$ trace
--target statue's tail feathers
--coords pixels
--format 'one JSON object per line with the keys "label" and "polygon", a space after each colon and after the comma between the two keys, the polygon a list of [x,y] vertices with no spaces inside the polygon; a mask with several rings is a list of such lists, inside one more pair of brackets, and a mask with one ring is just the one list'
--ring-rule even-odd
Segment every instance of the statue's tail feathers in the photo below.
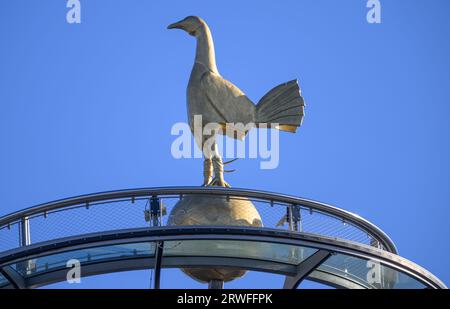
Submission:
{"label": "statue's tail feathers", "polygon": [[285,131],[294,132],[302,123],[304,115],[304,101],[297,80],[295,80],[279,85],[271,90],[263,97],[261,99],[256,106],[256,125],[262,127],[265,125],[270,128],[274,128]]}

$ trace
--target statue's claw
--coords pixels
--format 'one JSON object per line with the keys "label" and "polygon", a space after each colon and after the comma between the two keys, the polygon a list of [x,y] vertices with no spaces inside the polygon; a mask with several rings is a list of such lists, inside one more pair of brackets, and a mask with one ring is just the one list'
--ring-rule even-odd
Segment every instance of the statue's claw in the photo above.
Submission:
{"label": "statue's claw", "polygon": [[[207,187],[214,186],[230,188],[231,187],[224,179],[223,175],[228,172],[232,172],[235,170],[224,170],[224,165],[235,161],[236,159],[223,163],[221,157],[214,157],[211,159],[204,159],[204,168],[203,172],[204,176],[204,181],[202,186]],[[212,176],[214,172],[214,179]]]}
{"label": "statue's claw", "polygon": [[231,188],[231,186],[222,178],[221,180],[219,177],[215,177],[208,186],[213,186],[222,187]]}
{"label": "statue's claw", "polygon": [[227,165],[236,161],[237,160],[239,159],[237,158],[231,160],[230,161],[224,162],[223,161],[223,165]]}
{"label": "statue's claw", "polygon": [[231,187],[224,179],[224,175],[223,177],[224,171],[224,163],[223,163],[221,158],[219,157],[213,157],[212,159],[212,163],[214,174],[214,178],[211,183],[211,186],[215,186],[224,187],[230,188]]}

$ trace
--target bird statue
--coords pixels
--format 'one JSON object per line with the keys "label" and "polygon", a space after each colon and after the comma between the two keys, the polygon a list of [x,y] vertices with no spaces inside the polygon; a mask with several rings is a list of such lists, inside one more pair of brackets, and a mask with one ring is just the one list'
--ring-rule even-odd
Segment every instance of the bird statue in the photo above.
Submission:
{"label": "bird statue", "polygon": [[[204,156],[204,186],[212,186],[231,187],[224,179],[224,164],[218,151],[215,139],[217,133],[226,135],[236,139],[243,139],[251,128],[266,127],[294,133],[301,124],[304,116],[304,103],[297,80],[293,80],[275,87],[262,97],[256,105],[236,86],[221,76],[216,65],[214,44],[210,29],[204,20],[196,16],[189,16],[182,20],[169,25],[167,29],[180,29],[195,37],[197,41],[195,60],[187,88],[188,121],[196,143],[202,151]],[[195,134],[195,116],[201,116],[201,134]],[[207,132],[202,131],[207,124],[216,124],[216,128]]]}

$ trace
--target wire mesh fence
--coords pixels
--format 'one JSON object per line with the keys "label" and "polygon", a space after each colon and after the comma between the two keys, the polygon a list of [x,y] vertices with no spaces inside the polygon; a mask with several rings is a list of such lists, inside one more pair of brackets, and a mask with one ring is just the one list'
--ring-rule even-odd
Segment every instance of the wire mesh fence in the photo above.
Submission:
{"label": "wire mesh fence", "polygon": [[0,251],[4,251],[15,248],[20,246],[19,223],[17,222],[7,225],[6,225],[0,228]]}
{"label": "wire mesh fence", "polygon": [[[352,241],[385,249],[382,245],[383,241],[370,234],[368,230],[336,215],[301,205],[286,204],[272,199],[248,198],[240,196],[220,195],[216,194],[207,198],[203,194],[201,200],[194,200],[187,203],[187,195],[161,195],[145,197],[138,197],[130,196],[126,198],[101,200],[94,202],[80,202],[76,204],[39,213],[35,213],[27,218],[29,226],[29,243],[34,244],[46,241],[72,236],[77,236],[91,233],[136,228],[150,227],[154,225],[238,225],[261,226],[268,228],[287,230],[300,233],[307,233]],[[19,247],[23,242],[22,220],[16,220],[0,227],[0,252]],[[180,215],[191,219],[188,221],[178,220]],[[160,210],[153,209],[156,202]],[[229,217],[228,221],[224,221],[224,217]],[[178,216],[174,219],[174,212]],[[189,197],[198,195],[193,194]]]}

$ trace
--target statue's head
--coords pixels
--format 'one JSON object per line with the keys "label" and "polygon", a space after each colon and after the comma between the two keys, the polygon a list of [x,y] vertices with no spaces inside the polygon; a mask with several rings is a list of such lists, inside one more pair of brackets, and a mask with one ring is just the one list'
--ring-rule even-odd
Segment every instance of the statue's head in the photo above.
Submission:
{"label": "statue's head", "polygon": [[193,36],[197,36],[201,30],[205,27],[206,23],[199,17],[195,16],[189,16],[184,19],[175,23],[171,24],[166,28],[171,29],[180,29],[185,31],[191,35]]}

